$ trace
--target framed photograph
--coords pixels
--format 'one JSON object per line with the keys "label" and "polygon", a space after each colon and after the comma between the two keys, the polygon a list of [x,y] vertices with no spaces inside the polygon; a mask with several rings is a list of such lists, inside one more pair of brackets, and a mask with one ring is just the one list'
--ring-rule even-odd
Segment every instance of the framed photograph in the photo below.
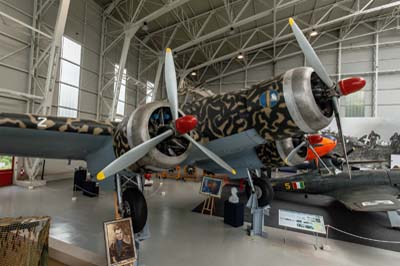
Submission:
{"label": "framed photograph", "polygon": [[106,245],[107,261],[107,266],[112,266],[133,265],[137,258],[137,254],[135,244],[131,218],[126,218],[118,220],[106,222],[104,223],[105,241]]}
{"label": "framed photograph", "polygon": [[223,184],[223,179],[213,178],[208,176],[204,176],[201,183],[200,192],[202,194],[219,198],[221,197],[221,195]]}

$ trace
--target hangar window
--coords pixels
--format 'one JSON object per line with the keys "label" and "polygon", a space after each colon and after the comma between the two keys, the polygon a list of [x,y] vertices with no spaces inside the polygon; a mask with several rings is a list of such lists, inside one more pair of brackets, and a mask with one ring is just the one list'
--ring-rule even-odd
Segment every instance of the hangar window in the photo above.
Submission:
{"label": "hangar window", "polygon": [[359,91],[359,92],[352,94],[348,95],[345,97],[343,97],[344,104],[343,104],[345,108],[345,116],[348,117],[365,117],[365,111],[366,105],[365,100],[365,96],[363,91]]}
{"label": "hangar window", "polygon": [[60,78],[59,85],[58,108],[58,116],[71,117],[77,117],[78,113],[79,92],[80,80],[81,49],[81,45],[77,43],[66,37],[63,37],[62,43],[62,47],[60,65]]}
{"label": "hangar window", "polygon": [[[127,77],[127,73],[126,69],[124,69],[122,78],[121,83],[120,91],[118,99],[117,108],[116,114],[117,116],[116,120],[121,120],[125,113],[125,109],[126,91]],[[119,65],[116,64],[114,67],[114,93],[116,93],[117,85],[117,78],[119,69]]]}
{"label": "hangar window", "polygon": [[154,83],[153,83],[149,81],[147,81],[146,86],[146,103],[148,103],[152,102],[153,98],[154,87]]}

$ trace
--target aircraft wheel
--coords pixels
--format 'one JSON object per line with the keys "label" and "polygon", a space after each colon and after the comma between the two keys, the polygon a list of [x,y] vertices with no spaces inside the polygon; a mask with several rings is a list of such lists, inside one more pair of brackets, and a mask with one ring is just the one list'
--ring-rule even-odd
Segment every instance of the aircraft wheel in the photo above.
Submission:
{"label": "aircraft wheel", "polygon": [[[268,205],[273,199],[274,196],[274,192],[269,180],[265,180],[260,178],[253,178],[253,182],[257,196],[258,202],[259,207],[264,207]],[[251,188],[249,182],[246,186],[246,193],[249,198],[251,194]]]}
{"label": "aircraft wheel", "polygon": [[147,204],[142,192],[138,188],[134,187],[131,187],[124,190],[122,197],[123,205],[123,218],[131,217],[132,220],[133,230],[136,233],[140,232],[144,227],[147,221],[148,211]]}

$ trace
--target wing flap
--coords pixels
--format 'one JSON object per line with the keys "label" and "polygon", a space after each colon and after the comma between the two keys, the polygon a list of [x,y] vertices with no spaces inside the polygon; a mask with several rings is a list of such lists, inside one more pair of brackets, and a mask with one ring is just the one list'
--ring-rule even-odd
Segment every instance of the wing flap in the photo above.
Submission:
{"label": "wing flap", "polygon": [[399,190],[388,185],[379,186],[369,186],[343,190],[338,190],[330,194],[344,204],[348,209],[356,211],[374,212],[383,211],[400,210],[400,205]]}

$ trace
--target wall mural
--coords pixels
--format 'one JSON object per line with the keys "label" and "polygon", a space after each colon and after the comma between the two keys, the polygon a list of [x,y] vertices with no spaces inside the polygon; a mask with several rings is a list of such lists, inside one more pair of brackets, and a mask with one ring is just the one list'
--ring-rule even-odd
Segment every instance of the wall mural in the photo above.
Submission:
{"label": "wall mural", "polygon": [[[390,164],[390,154],[400,154],[400,125],[393,120],[380,118],[343,118],[342,121],[347,150],[354,148],[354,151],[349,154],[349,160],[369,160],[384,161],[363,165],[364,167],[383,168],[388,168]],[[323,133],[333,135],[340,141],[337,131],[336,123],[333,123],[321,132]],[[338,144],[334,152],[342,155],[341,144]]]}

